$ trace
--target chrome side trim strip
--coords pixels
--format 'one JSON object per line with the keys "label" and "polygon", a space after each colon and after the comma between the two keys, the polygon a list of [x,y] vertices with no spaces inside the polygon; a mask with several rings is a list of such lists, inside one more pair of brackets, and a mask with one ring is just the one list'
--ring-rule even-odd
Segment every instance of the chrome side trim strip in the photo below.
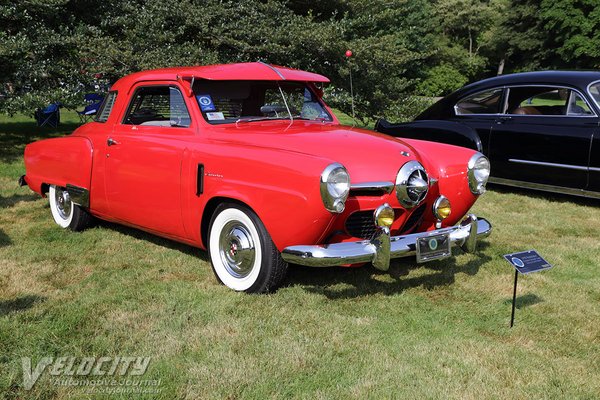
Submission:
{"label": "chrome side trim strip", "polygon": [[89,208],[90,203],[90,199],[89,190],[84,188],[72,185],[67,183],[66,190],[73,203],[85,208]]}
{"label": "chrome side trim strip", "polygon": [[259,61],[257,62],[269,68],[277,74],[281,79],[285,81],[286,79],[276,68],[271,65],[261,61]]}
{"label": "chrome side trim strip", "polygon": [[350,191],[357,191],[378,192],[384,192],[388,194],[392,192],[394,187],[394,183],[387,181],[377,181],[375,182],[365,182],[361,183],[351,184]]}
{"label": "chrome side trim strip", "polygon": [[490,183],[517,187],[544,191],[558,193],[566,194],[590,198],[596,198],[600,199],[600,192],[595,192],[582,189],[569,188],[551,185],[527,182],[494,177],[490,177],[489,180]]}
{"label": "chrome side trim strip", "polygon": [[600,168],[590,168],[586,166],[570,165],[567,164],[553,163],[536,161],[516,159],[509,159],[510,163],[511,162],[522,164],[526,164],[544,166],[576,170],[585,171],[591,170],[592,171],[600,171]]}

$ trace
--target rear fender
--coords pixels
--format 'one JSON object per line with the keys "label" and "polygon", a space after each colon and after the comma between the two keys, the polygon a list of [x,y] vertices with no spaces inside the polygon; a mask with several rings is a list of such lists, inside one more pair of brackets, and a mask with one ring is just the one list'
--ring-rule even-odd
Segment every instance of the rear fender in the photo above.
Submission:
{"label": "rear fender", "polygon": [[69,136],[67,137],[47,139],[29,144],[25,149],[24,160],[26,172],[25,181],[34,192],[44,196],[48,185],[54,185],[73,188],[74,191],[89,191],[91,182],[92,160],[93,147],[91,141],[84,137]]}
{"label": "rear fender", "polygon": [[482,147],[481,140],[476,130],[466,125],[457,122],[442,120],[419,120],[407,123],[395,124],[390,123],[384,119],[379,119],[374,127],[376,131],[397,137],[408,138],[445,143],[468,148],[482,152]]}

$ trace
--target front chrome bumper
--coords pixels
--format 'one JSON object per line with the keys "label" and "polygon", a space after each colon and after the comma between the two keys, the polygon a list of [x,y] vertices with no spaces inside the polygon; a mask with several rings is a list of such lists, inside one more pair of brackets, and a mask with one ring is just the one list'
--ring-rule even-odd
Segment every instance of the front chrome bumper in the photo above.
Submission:
{"label": "front chrome bumper", "polygon": [[285,248],[282,252],[282,258],[290,263],[314,267],[323,267],[365,263],[372,262],[374,267],[384,271],[388,271],[390,259],[416,255],[416,243],[418,238],[426,236],[448,233],[450,238],[451,246],[460,246],[465,252],[475,252],[477,240],[489,236],[492,229],[491,223],[484,219],[478,219],[474,214],[468,214],[459,225],[430,231],[399,236],[390,236],[388,230],[382,230],[374,239],[352,242],[347,242],[322,245],[298,245]]}

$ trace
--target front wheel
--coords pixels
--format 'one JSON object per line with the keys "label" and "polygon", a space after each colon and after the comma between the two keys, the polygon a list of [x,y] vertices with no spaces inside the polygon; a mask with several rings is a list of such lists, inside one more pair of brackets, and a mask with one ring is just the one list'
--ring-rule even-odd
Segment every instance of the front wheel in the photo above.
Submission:
{"label": "front wheel", "polygon": [[92,216],[85,210],[71,201],[69,194],[65,188],[52,185],[49,188],[49,194],[48,194],[52,216],[55,222],[62,228],[68,228],[74,231],[80,231],[86,228],[91,224]]}
{"label": "front wheel", "polygon": [[217,278],[225,285],[233,290],[251,293],[263,293],[275,289],[282,281],[287,271],[287,264],[281,257],[266,229],[256,214],[247,207],[235,204],[222,204],[215,210],[209,229],[208,249],[213,269]]}

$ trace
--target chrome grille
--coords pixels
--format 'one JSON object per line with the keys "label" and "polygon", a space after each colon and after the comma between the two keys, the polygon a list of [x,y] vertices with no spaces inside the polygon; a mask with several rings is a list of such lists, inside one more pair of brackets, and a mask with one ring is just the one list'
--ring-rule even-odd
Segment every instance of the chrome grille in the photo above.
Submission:
{"label": "chrome grille", "polygon": [[371,239],[376,232],[376,228],[373,217],[374,210],[370,210],[366,211],[358,211],[351,214],[347,219],[345,225],[346,230],[349,235],[355,237],[365,239]]}

